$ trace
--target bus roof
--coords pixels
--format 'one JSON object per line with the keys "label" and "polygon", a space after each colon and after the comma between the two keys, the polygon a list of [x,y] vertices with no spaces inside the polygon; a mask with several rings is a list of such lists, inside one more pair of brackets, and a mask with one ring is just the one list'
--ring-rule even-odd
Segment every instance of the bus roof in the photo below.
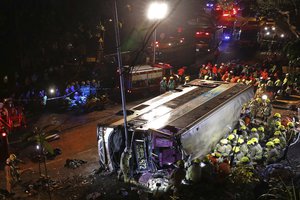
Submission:
{"label": "bus roof", "polygon": [[[221,106],[228,101],[234,98],[243,91],[249,90],[252,86],[247,86],[242,84],[203,80],[196,79],[192,81],[186,86],[180,86],[174,91],[170,91],[163,94],[138,105],[130,109],[134,113],[128,116],[127,121],[135,130],[161,130],[167,127],[173,127],[172,130],[177,130],[176,134],[181,134],[187,129],[195,124],[200,120],[207,116],[214,110]],[[105,126],[112,127],[123,125],[123,120],[122,116],[115,116]]]}

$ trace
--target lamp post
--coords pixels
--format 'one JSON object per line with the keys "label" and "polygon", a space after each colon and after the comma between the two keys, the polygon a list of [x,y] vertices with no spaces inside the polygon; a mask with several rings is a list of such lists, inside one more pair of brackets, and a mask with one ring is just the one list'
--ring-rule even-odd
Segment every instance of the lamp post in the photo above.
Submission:
{"label": "lamp post", "polygon": [[[168,6],[166,2],[160,1],[156,1],[158,2],[153,2],[149,5],[148,9],[147,16],[149,20],[154,20],[156,24],[157,23],[166,17],[168,12]],[[153,43],[153,64],[155,64],[156,56],[156,26],[153,33],[154,42]]]}

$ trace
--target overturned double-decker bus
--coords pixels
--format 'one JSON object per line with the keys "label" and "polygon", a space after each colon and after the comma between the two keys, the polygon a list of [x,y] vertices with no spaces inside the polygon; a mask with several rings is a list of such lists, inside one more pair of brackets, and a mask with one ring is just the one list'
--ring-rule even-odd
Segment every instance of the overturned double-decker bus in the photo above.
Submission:
{"label": "overturned double-decker bus", "polygon": [[[153,174],[159,170],[168,169],[173,163],[179,159],[188,158],[188,159],[201,158],[208,154],[218,141],[234,127],[238,121],[242,105],[250,100],[253,96],[253,87],[237,83],[229,83],[214,81],[196,79],[171,91],[165,93],[133,107],[127,111],[128,131],[130,143],[133,154],[131,160],[131,165],[132,171],[143,176],[143,174]],[[125,147],[124,122],[122,116],[115,115],[102,124],[98,124],[97,130],[98,146],[99,155],[101,164],[111,171],[117,170],[119,166],[121,154]],[[145,176],[149,178],[139,179],[148,186],[152,184],[150,182],[152,176]]]}

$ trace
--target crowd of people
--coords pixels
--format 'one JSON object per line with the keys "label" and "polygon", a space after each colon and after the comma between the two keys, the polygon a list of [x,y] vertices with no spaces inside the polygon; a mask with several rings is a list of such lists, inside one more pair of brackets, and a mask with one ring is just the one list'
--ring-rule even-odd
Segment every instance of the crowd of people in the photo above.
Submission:
{"label": "crowd of people", "polygon": [[173,189],[173,195],[178,196],[182,191],[183,185],[183,181],[185,181],[192,185],[196,185],[200,183],[208,183],[207,181],[221,182],[232,173],[233,170],[237,167],[243,166],[255,168],[259,166],[263,168],[274,163],[278,163],[286,158],[289,147],[297,142],[299,138],[298,131],[297,132],[295,121],[290,121],[284,124],[280,113],[275,113],[272,117],[269,113],[268,117],[258,115],[256,109],[251,109],[254,107],[261,107],[264,103],[266,107],[271,107],[269,99],[256,98],[244,105],[241,114],[239,122],[233,130],[225,135],[216,145],[212,151],[201,161],[198,157],[190,162],[188,161],[179,160],[176,164],[177,166],[170,176],[169,186],[166,190]]}

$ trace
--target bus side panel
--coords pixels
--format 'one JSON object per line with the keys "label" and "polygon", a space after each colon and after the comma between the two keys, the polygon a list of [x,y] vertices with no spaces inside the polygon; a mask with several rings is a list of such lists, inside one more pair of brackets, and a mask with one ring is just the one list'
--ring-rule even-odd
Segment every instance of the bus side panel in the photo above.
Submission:
{"label": "bus side panel", "polygon": [[202,120],[191,128],[188,128],[187,132],[181,135],[181,141],[183,150],[186,155],[191,155],[191,159],[200,157],[201,158],[208,154],[217,143],[224,135],[229,133],[234,127],[238,121],[240,114],[241,109],[243,104],[249,101],[253,96],[253,89],[251,88],[238,95],[233,99],[226,103],[221,107],[215,110]]}

